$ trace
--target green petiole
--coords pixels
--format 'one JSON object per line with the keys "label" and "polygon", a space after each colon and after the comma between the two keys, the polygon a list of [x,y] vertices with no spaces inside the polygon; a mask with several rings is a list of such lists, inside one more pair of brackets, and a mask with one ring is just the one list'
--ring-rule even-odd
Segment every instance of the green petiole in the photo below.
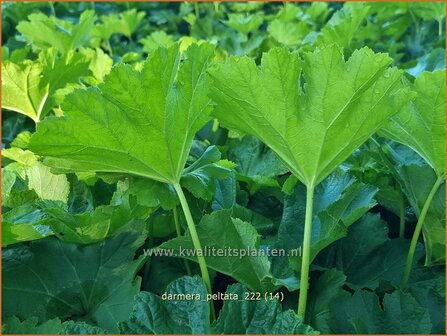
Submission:
{"label": "green petiole", "polygon": [[[191,238],[194,247],[197,251],[202,250],[202,248],[196,229],[194,221],[191,214],[190,209],[183,191],[179,184],[173,184],[179,198],[186,220]],[[205,258],[201,255],[197,255],[197,259],[201,273],[202,278],[206,288],[208,294],[212,294],[212,290],[210,278]],[[214,321],[215,317],[214,306],[212,301],[210,301],[210,305],[211,317]]]}
{"label": "green petiole", "polygon": [[438,176],[438,177],[429,194],[424,204],[418,219],[415,230],[412,237],[407,258],[405,269],[402,281],[401,286],[404,290],[408,287],[408,283],[411,272],[415,252],[417,244],[422,228],[425,218],[434,196],[444,180],[444,176]]}
{"label": "green petiole", "polygon": [[313,185],[307,186],[306,201],[305,225],[304,230],[303,247],[302,262],[301,266],[300,289],[300,293],[299,297],[297,314],[304,318],[306,310],[307,298],[309,282],[310,255],[311,241],[312,226],[313,214],[313,207],[314,187]]}

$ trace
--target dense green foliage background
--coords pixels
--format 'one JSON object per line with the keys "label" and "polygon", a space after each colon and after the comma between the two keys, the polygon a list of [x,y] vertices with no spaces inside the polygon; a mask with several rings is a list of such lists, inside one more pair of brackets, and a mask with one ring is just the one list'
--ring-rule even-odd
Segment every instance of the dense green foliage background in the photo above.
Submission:
{"label": "dense green foliage background", "polygon": [[[181,3],[159,2],[125,3],[37,3],[2,2],[2,326],[4,334],[102,334],[107,333],[150,334],[383,333],[444,334],[445,330],[445,7],[444,3],[261,3]],[[289,251],[302,247],[306,205],[306,188],[313,178],[317,181],[313,197],[310,285],[305,316],[295,314],[300,285],[301,257],[205,257],[214,293],[239,294],[240,300],[215,300],[212,309],[206,301],[163,301],[161,294],[197,293],[206,298],[207,282],[195,258],[149,257],[143,253],[150,249],[195,248],[183,202],[187,202],[202,246],[221,248],[283,249]],[[356,104],[346,119],[360,130],[354,134],[338,125],[330,131],[337,136],[319,147],[307,139],[320,138],[322,131],[293,121],[300,112],[317,117],[320,99],[329,107],[337,105],[346,90],[367,72],[381,72],[381,79],[371,76],[377,85],[366,98],[359,93]],[[286,111],[296,113],[280,119],[281,97],[294,95],[288,86],[309,92],[309,99]],[[391,78],[398,82],[400,98],[375,110],[365,101],[391,92]],[[413,234],[419,218],[423,234],[415,241],[415,253],[408,282],[402,281]],[[313,162],[314,154],[333,155],[344,143],[348,159],[329,161],[323,169]],[[244,300],[246,292],[271,293],[271,300]],[[271,134],[265,126],[284,123],[284,134]],[[361,70],[356,77],[342,60],[341,55]],[[352,120],[372,112],[378,118],[362,123]],[[323,66],[330,55],[337,55],[340,63]],[[322,91],[325,75],[336,84]],[[165,124],[163,132],[153,131],[158,122]],[[294,172],[289,160],[300,162]],[[304,76],[297,71],[302,64]],[[390,119],[384,125],[379,118]]]}

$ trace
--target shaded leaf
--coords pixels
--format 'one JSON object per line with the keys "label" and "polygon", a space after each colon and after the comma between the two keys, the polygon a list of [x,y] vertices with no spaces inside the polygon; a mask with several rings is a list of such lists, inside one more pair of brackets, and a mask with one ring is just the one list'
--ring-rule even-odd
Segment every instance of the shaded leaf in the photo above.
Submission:
{"label": "shaded leaf", "polygon": [[[126,334],[206,334],[210,332],[209,313],[209,306],[206,300],[207,295],[206,290],[200,277],[189,277],[185,276],[169,284],[164,294],[169,295],[179,295],[184,297],[179,299],[172,296],[168,299],[161,297],[149,292],[140,292],[137,297],[131,314],[128,321],[120,325],[121,331]],[[193,299],[185,299],[186,295],[190,295]]]}
{"label": "shaded leaf", "polygon": [[82,246],[62,242],[55,238],[49,238],[33,242],[28,246],[18,246],[3,251],[3,313],[5,317],[15,315],[19,317],[36,316],[40,322],[57,317],[65,320],[82,317],[89,321],[113,332],[117,331],[117,322],[126,320],[133,304],[133,299],[139,290],[140,278],[135,278],[136,273],[141,265],[142,258],[134,260],[135,250],[143,244],[145,236],[140,223],[131,230],[97,244]]}
{"label": "shaded leaf", "polygon": [[[348,232],[348,227],[375,205],[375,202],[373,198],[377,191],[375,187],[367,186],[361,183],[356,182],[354,178],[346,174],[340,170],[331,175],[319,185],[315,188],[314,205],[314,215],[312,231],[311,261],[317,256],[319,252],[332,243],[346,236]],[[283,217],[278,232],[278,237],[277,246],[287,250],[298,249],[303,239],[304,233],[305,201],[306,193],[303,184],[298,184],[293,195],[286,196]],[[298,269],[296,263],[300,264],[301,260],[296,258],[291,259],[293,268]]]}
{"label": "shaded leaf", "polygon": [[216,180],[223,179],[229,176],[234,165],[230,161],[221,160],[221,152],[214,146],[210,146],[205,151],[198,159],[185,169],[181,178],[181,185],[189,191],[196,197],[209,201],[211,201],[216,191]]}
{"label": "shaded leaf", "polygon": [[[260,237],[252,225],[239,219],[231,218],[231,210],[220,210],[204,216],[197,227],[197,233],[201,242],[203,250],[202,253],[205,258],[208,267],[232,277],[245,285],[252,290],[262,291],[262,292],[274,289],[271,281],[272,277],[269,270],[270,264],[266,256],[251,256],[248,251],[259,252]],[[197,253],[194,249],[189,232],[184,236],[175,238],[160,245],[158,249],[174,250],[174,256],[187,258],[193,261],[197,260],[194,255],[187,255],[194,251]],[[221,254],[227,253],[225,257],[210,253],[213,248],[220,251]],[[224,250],[232,250],[231,255]],[[244,252],[246,256],[241,255]]]}
{"label": "shaded leaf", "polygon": [[263,299],[259,300],[246,300],[246,294],[250,291],[241,284],[236,284],[228,287],[226,294],[233,295],[233,299],[226,300],[218,318],[214,324],[217,331],[222,334],[316,334],[317,332],[307,325],[291,310],[283,311],[279,301],[275,299],[267,301]]}
{"label": "shaded leaf", "polygon": [[332,305],[332,311],[333,317],[331,323],[332,329],[334,333],[352,334],[358,333],[365,334],[372,333],[407,334],[423,334],[430,333],[431,327],[429,316],[425,308],[421,307],[413,297],[400,291],[396,291],[391,294],[385,294],[382,309],[377,296],[373,292],[365,291],[357,291],[354,295],[342,297],[335,301]]}

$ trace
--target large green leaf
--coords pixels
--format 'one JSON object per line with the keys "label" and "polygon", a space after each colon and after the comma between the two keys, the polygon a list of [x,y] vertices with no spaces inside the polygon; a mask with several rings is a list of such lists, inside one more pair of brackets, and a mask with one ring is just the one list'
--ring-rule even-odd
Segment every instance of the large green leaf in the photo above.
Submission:
{"label": "large green leaf", "polygon": [[433,168],[439,176],[445,174],[446,132],[446,118],[445,113],[446,103],[446,80],[445,69],[433,72],[425,72],[416,78],[412,88],[417,94],[416,99],[405,107],[387,123],[380,133],[384,136],[410,147],[425,159]]}
{"label": "large green leaf", "polygon": [[[197,233],[201,242],[205,259],[207,263],[208,267],[232,277],[245,285],[252,290],[265,292],[274,289],[270,272],[270,263],[266,256],[250,255],[255,250],[259,253],[260,245],[260,237],[252,225],[239,219],[231,218],[231,210],[222,210],[214,212],[210,215],[204,216],[197,228]],[[187,255],[196,252],[188,232],[185,236],[178,237],[164,243],[157,248],[160,249],[172,250],[175,256],[189,259],[193,261],[197,260],[195,255]],[[214,248],[218,253],[210,253]],[[246,253],[246,256],[236,254]],[[222,254],[226,254],[225,258]]]}
{"label": "large green leaf", "polygon": [[307,325],[291,310],[283,311],[281,305],[277,299],[266,300],[263,298],[260,300],[250,300],[250,291],[241,284],[234,284],[229,287],[226,293],[230,298],[226,300],[218,318],[214,324],[217,331],[222,334],[316,334],[317,332]]}
{"label": "large green leaf", "polygon": [[117,322],[126,320],[131,310],[134,297],[139,292],[140,278],[134,278],[143,259],[134,260],[135,252],[143,243],[146,236],[142,229],[143,223],[139,221],[139,225],[101,243],[83,246],[62,242],[55,238],[49,238],[32,242],[29,246],[16,246],[3,251],[3,317],[15,315],[21,318],[32,316],[38,317],[40,322],[56,317],[63,319],[81,319],[112,331],[117,332]]}
{"label": "large green leaf", "polygon": [[[122,332],[128,334],[205,334],[210,333],[209,308],[207,301],[207,293],[202,281],[198,276],[192,277],[185,276],[169,284],[164,292],[167,296],[164,298],[149,292],[140,292],[137,297],[131,314],[128,321],[124,322],[120,327]],[[190,298],[185,298],[187,294]]]}
{"label": "large green leaf", "polygon": [[[386,54],[377,54],[366,48],[354,52],[348,61],[344,61],[341,47],[330,45],[304,55],[304,60],[300,60],[299,56],[284,49],[273,49],[263,56],[260,68],[257,67],[254,61],[246,57],[233,57],[210,71],[215,83],[210,96],[217,104],[214,115],[227,127],[257,136],[276,152],[292,173],[305,184],[315,186],[320,182],[337,166],[341,163],[359,146],[381,127],[386,120],[397,111],[397,102],[402,103],[402,96],[397,88],[401,77],[401,71],[387,66],[393,61]],[[300,86],[301,76],[304,75],[304,87]]]}
{"label": "large green leaf", "polygon": [[213,49],[209,44],[192,45],[184,55],[187,60],[180,62],[180,55],[178,44],[167,49],[161,48],[150,55],[140,72],[128,65],[121,64],[113,68],[112,72],[104,79],[104,84],[81,91],[76,91],[67,97],[62,107],[65,116],[58,118],[49,118],[38,125],[36,134],[31,138],[30,145],[34,152],[47,157],[46,164],[55,167],[83,171],[117,172],[134,174],[164,182],[179,182],[195,132],[207,121],[210,109],[209,100],[206,95],[208,87],[206,69],[213,55]]}

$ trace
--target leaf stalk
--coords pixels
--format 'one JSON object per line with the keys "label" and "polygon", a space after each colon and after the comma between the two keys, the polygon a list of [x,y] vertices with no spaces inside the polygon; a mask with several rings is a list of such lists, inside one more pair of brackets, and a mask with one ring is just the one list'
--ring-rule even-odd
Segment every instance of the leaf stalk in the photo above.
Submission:
{"label": "leaf stalk", "polygon": [[428,211],[435,194],[444,180],[444,176],[438,176],[438,177],[431,190],[424,204],[418,219],[415,230],[412,237],[410,245],[403,277],[401,284],[402,289],[405,290],[408,286],[409,278],[411,273],[413,262],[415,252],[418,240]]}
{"label": "leaf stalk", "polygon": [[[202,251],[202,247],[196,229],[194,221],[191,214],[190,209],[185,196],[184,192],[179,184],[173,184],[179,198],[186,220],[193,245],[196,251]],[[212,294],[211,282],[205,258],[201,255],[197,255],[197,259],[201,273],[202,279],[205,285],[208,294]],[[213,302],[211,299],[210,304],[211,318],[215,320],[215,315]]]}
{"label": "leaf stalk", "polygon": [[310,185],[311,186],[307,186],[306,193],[306,206],[305,219],[304,234],[302,250],[303,250],[301,267],[300,288],[300,292],[299,297],[297,314],[304,319],[306,311],[307,298],[309,282],[310,254],[313,213],[314,186]]}

